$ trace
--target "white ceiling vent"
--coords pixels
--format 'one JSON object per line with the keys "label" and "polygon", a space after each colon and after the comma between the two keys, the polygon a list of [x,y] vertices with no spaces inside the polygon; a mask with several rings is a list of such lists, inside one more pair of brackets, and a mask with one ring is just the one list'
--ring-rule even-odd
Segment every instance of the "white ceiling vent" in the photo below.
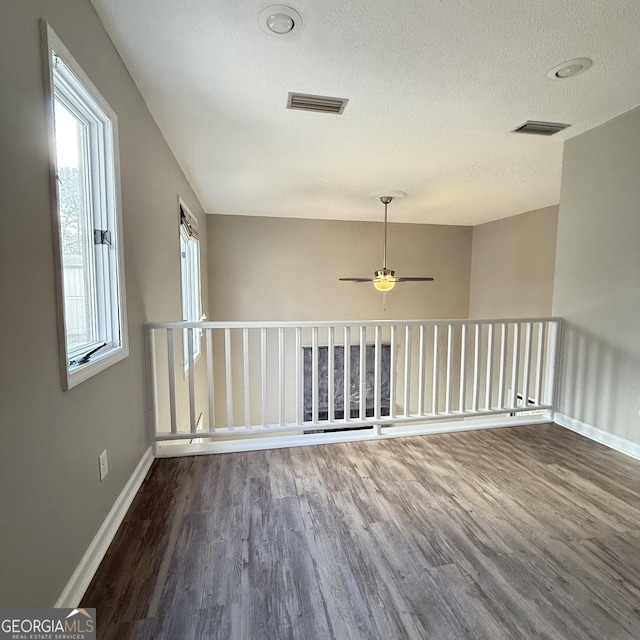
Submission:
{"label": "white ceiling vent", "polygon": [[287,108],[314,112],[338,114],[342,114],[347,103],[348,99],[288,92]]}
{"label": "white ceiling vent", "polygon": [[565,124],[539,121],[528,121],[511,132],[516,133],[521,133],[526,134],[548,136],[553,135],[567,128],[572,125]]}

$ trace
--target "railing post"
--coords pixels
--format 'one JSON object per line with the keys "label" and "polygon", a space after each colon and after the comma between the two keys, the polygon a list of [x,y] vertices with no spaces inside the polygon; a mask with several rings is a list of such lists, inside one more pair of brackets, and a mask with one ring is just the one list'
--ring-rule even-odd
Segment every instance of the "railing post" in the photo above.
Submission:
{"label": "railing post", "polygon": [[145,328],[147,343],[147,419],[149,440],[154,456],[157,451],[157,443],[156,436],[158,429],[158,408],[157,385],[157,364],[155,338],[155,329],[148,327]]}
{"label": "railing post", "polygon": [[558,382],[557,375],[557,371],[561,354],[562,336],[564,332],[564,324],[562,320],[558,320],[549,323],[545,377],[545,387],[544,396],[545,404],[551,405],[550,414],[550,419],[553,419],[556,408]]}

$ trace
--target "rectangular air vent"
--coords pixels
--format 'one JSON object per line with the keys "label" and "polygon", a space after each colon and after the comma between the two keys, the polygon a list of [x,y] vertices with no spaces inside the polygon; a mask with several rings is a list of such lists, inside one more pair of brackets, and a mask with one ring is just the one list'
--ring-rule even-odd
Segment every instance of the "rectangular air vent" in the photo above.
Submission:
{"label": "rectangular air vent", "polygon": [[554,135],[572,125],[565,124],[539,121],[528,121],[511,132],[547,136]]}
{"label": "rectangular air vent", "polygon": [[295,93],[289,92],[286,108],[324,113],[341,114],[346,106],[348,99],[339,98]]}

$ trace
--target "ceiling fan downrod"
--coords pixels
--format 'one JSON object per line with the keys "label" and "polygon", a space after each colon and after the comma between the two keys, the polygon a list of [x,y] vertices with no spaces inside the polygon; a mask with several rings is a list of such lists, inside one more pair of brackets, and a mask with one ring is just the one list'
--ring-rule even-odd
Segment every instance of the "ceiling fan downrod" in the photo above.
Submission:
{"label": "ceiling fan downrod", "polygon": [[[395,271],[387,268],[387,250],[388,228],[388,204],[394,199],[393,195],[386,194],[380,195],[376,194],[384,206],[384,229],[383,252],[383,265],[382,269],[376,270],[373,278],[338,278],[342,281],[359,282],[371,282],[377,290],[384,293],[392,290],[398,282],[405,282],[432,281],[433,277],[395,277]],[[399,191],[394,193],[398,197],[405,197],[405,193]]]}

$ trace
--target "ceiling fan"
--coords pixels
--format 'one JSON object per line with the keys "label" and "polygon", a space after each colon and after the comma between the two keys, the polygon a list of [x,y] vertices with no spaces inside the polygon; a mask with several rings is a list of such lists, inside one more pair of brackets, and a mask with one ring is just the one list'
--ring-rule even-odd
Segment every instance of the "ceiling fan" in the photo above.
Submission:
{"label": "ceiling fan", "polygon": [[386,260],[387,250],[387,207],[394,197],[404,197],[404,192],[396,192],[392,195],[381,195],[379,198],[384,205],[384,233],[383,256],[383,265],[382,269],[376,270],[373,278],[339,278],[340,281],[357,282],[355,283],[368,282],[373,282],[374,287],[379,291],[383,292],[387,292],[393,289],[398,282],[434,281],[433,277],[395,277],[395,271],[387,268]]}

